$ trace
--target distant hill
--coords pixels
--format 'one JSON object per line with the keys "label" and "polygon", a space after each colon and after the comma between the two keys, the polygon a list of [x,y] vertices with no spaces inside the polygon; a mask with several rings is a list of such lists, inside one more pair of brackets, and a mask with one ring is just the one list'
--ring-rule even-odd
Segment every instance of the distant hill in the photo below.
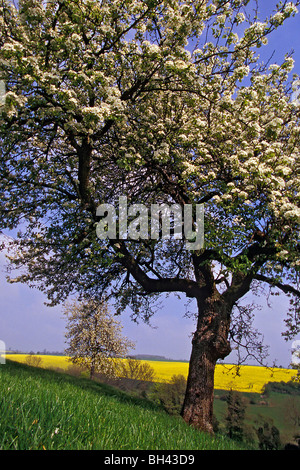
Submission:
{"label": "distant hill", "polygon": [[165,356],[156,355],[142,354],[138,354],[136,355],[130,355],[130,358],[138,359],[139,360],[158,361],[164,361],[183,362],[188,362],[187,360],[177,359],[166,358]]}

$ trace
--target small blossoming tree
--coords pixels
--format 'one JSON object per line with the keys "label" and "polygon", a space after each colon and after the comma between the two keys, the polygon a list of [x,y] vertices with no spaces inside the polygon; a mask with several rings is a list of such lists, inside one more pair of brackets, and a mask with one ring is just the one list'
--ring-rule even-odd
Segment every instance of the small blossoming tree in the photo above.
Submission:
{"label": "small blossoming tree", "polygon": [[[17,268],[26,268],[16,280],[35,285],[47,292],[51,305],[61,301],[74,292],[90,297],[103,293],[115,298],[118,312],[130,306],[134,316],[149,320],[154,300],[163,293],[177,292],[197,301],[197,317],[182,415],[187,422],[207,431],[212,431],[214,372],[216,362],[230,353],[233,339],[248,330],[247,309],[239,308],[240,300],[260,284],[290,296],[291,308],[287,315],[287,335],[299,332],[299,102],[290,100],[293,92],[289,79],[294,60],[288,55],[281,65],[261,65],[257,53],[267,42],[268,35],[297,11],[298,2],[283,1],[263,22],[251,13],[257,2],[246,0],[186,0],[109,1],[83,0],[20,0],[18,10],[8,1],[0,0],[0,79],[6,83],[5,106],[1,108],[0,137],[1,146],[0,189],[2,200],[0,215],[2,227],[22,229],[11,258]],[[132,203],[205,204],[205,246],[199,251],[186,250],[184,240],[140,239],[96,239],[97,206],[102,203],[115,203],[122,194]],[[242,333],[237,324],[247,326]]]}
{"label": "small blossoming tree", "polygon": [[95,373],[99,373],[105,376],[113,378],[116,377],[117,367],[116,359],[123,358],[127,355],[130,349],[134,347],[133,343],[121,334],[122,326],[108,310],[107,305],[94,299],[84,302],[76,302],[64,305],[64,312],[67,317],[67,330],[66,337],[68,346],[65,351],[70,356],[70,360],[73,364],[78,365],[90,371],[90,378],[94,379]]}

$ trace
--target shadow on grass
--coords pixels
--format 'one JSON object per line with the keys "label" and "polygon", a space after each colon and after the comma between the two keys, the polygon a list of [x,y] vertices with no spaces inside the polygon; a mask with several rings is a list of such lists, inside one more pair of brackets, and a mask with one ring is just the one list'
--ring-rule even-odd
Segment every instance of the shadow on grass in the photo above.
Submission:
{"label": "shadow on grass", "polygon": [[36,367],[14,361],[10,359],[6,359],[6,364],[0,366],[0,371],[8,372],[12,376],[17,376],[19,380],[22,378],[26,381],[26,376],[30,376],[31,379],[34,378],[43,380],[44,383],[60,383],[71,384],[78,389],[81,389],[115,399],[121,403],[134,405],[152,411],[165,411],[162,407],[145,398],[134,397],[123,391],[113,386],[83,377],[75,377],[63,371],[58,371]]}

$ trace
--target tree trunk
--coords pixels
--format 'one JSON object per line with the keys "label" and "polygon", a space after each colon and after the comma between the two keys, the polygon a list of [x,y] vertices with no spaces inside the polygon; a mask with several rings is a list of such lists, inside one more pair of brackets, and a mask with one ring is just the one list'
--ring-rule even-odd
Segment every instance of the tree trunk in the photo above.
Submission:
{"label": "tree trunk", "polygon": [[95,372],[95,362],[93,358],[90,366],[90,379],[93,380],[94,380]]}
{"label": "tree trunk", "polygon": [[197,328],[192,341],[192,349],[190,361],[186,392],[181,414],[184,420],[191,425],[206,432],[213,433],[213,410],[214,388],[214,375],[216,363],[218,359],[226,357],[231,351],[230,345],[228,339],[228,335],[230,319],[230,313],[224,302],[212,298],[206,300],[203,305],[198,305],[199,310]]}

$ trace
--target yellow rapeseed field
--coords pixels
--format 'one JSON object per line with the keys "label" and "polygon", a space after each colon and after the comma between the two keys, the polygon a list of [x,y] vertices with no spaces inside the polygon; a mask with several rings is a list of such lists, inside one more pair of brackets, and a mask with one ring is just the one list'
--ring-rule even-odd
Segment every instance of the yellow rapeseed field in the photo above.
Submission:
{"label": "yellow rapeseed field", "polygon": [[[41,362],[40,366],[44,368],[57,368],[66,370],[71,364],[68,357],[64,356],[44,355],[34,355],[34,357],[36,357],[41,358]],[[6,358],[17,362],[26,363],[26,359],[28,355],[24,354],[6,354]]]}
{"label": "yellow rapeseed field", "polygon": [[[268,368],[256,366],[240,366],[237,375],[237,369],[234,365],[224,364],[218,364],[216,368],[215,377],[215,389],[232,390],[247,392],[261,393],[265,384],[272,381],[279,382],[281,381],[286,382],[290,381],[295,375],[295,370],[278,368]],[[142,361],[149,363],[155,371],[155,380],[160,382],[169,381],[173,375],[182,375],[187,377],[188,371],[188,362],[158,361]],[[42,361],[40,366],[46,368],[58,368],[66,370],[71,364],[68,357],[62,356],[40,355]],[[9,359],[25,363],[27,355],[23,354],[15,354],[5,356]]]}
{"label": "yellow rapeseed field", "polygon": [[[227,364],[217,364],[215,374],[215,389],[231,390],[230,389],[243,392],[250,392],[261,393],[265,384],[272,381],[278,382],[282,381],[286,382],[290,381],[295,374],[295,370],[276,368],[268,368],[256,366],[241,366],[238,370],[236,366]],[[146,361],[154,368],[156,375],[156,379],[159,381],[168,381],[174,374],[181,374],[187,377],[188,371],[188,363],[180,362],[172,362]]]}

